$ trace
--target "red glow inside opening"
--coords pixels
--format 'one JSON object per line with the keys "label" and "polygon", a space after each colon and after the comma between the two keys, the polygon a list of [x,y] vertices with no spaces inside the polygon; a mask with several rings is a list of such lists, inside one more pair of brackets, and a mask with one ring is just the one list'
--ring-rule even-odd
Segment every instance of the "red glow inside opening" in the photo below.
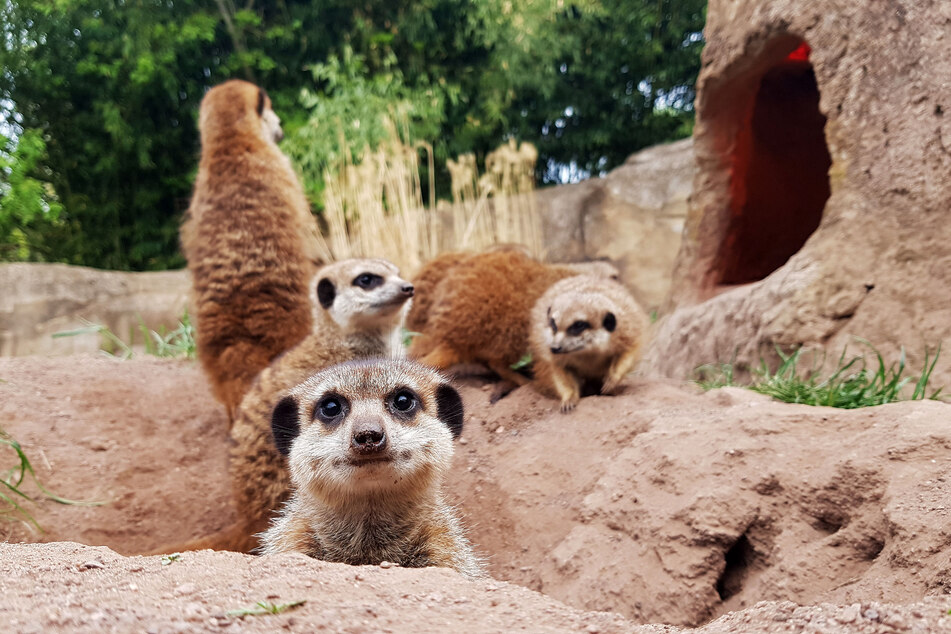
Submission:
{"label": "red glow inside opening", "polygon": [[790,61],[798,61],[805,62],[809,61],[811,51],[811,47],[806,42],[802,42],[799,47],[798,47],[788,55],[787,60]]}

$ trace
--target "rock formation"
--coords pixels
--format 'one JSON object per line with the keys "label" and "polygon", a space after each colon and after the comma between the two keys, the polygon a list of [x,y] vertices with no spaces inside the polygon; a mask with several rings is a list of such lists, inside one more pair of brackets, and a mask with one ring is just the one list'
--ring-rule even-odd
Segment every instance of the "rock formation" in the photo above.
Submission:
{"label": "rock formation", "polygon": [[[919,367],[926,345],[932,348],[951,334],[951,258],[951,103],[951,55],[951,4],[938,0],[897,0],[874,8],[864,1],[710,0],[696,106],[695,151],[698,169],[665,318],[642,366],[647,373],[683,377],[700,364],[735,359],[742,367],[773,355],[775,345],[791,347],[803,344],[837,354],[855,335],[871,340],[888,359],[897,359],[901,345],[907,349],[910,364]],[[945,354],[934,375],[937,384],[951,382],[951,362]]]}

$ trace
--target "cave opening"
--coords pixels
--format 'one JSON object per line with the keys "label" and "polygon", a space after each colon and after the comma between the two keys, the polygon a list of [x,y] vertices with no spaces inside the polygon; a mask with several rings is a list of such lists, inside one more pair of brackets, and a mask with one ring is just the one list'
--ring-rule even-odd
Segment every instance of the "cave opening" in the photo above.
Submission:
{"label": "cave opening", "polygon": [[832,162],[824,136],[825,117],[819,109],[819,91],[813,67],[809,60],[811,48],[801,39],[760,77],[751,108],[742,113],[748,120],[739,126],[731,157],[730,213],[715,263],[714,279],[721,285],[741,284],[761,280],[781,266],[802,247],[818,226],[831,191],[828,173]]}

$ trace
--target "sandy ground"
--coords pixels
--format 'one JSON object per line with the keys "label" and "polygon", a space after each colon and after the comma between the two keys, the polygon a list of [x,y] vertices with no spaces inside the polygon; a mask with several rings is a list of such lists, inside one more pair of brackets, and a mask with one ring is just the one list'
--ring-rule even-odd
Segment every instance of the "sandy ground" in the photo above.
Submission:
{"label": "sandy ground", "polygon": [[[289,556],[258,558],[230,553],[190,553],[164,566],[160,557],[126,557],[217,530],[230,522],[226,421],[195,363],[142,358],[131,361],[81,356],[56,359],[0,358],[0,425],[23,445],[44,485],[61,496],[104,503],[98,506],[65,506],[46,500],[30,505],[43,533],[21,522],[0,522],[0,576],[0,622],[11,622],[13,631],[169,631],[274,629],[352,631],[637,631],[637,623],[701,628],[705,631],[951,631],[951,406],[939,402],[905,403],[851,412],[780,404],[744,390],[729,389],[703,394],[687,384],[633,380],[619,397],[587,397],[572,414],[560,414],[555,403],[523,387],[496,404],[488,404],[489,387],[471,378],[460,386],[469,414],[447,485],[480,552],[488,557],[493,580],[468,583],[450,571],[355,568]],[[306,604],[280,615],[229,617],[226,612],[262,601],[280,603],[301,600]],[[20,542],[55,542],[48,545],[13,545]],[[675,631],[656,625],[642,631]],[[63,541],[110,548],[96,550]]]}

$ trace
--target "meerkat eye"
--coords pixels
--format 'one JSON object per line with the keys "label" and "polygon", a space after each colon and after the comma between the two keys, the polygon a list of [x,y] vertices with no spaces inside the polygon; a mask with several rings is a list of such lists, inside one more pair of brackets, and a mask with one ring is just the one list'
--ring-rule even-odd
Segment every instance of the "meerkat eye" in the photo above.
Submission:
{"label": "meerkat eye", "polygon": [[413,391],[407,388],[400,388],[391,395],[389,399],[389,406],[394,412],[404,417],[413,414],[419,406],[419,398]]}
{"label": "meerkat eye", "polygon": [[365,290],[369,290],[381,285],[383,282],[383,278],[378,275],[370,273],[362,273],[353,280],[353,285]]}
{"label": "meerkat eye", "polygon": [[550,326],[553,333],[557,333],[557,325],[554,319],[549,319]]}
{"label": "meerkat eye", "polygon": [[583,332],[591,327],[588,322],[579,320],[574,322],[566,329],[566,333],[571,336],[575,336],[579,335]]}
{"label": "meerkat eye", "polygon": [[339,396],[335,395],[327,395],[318,402],[315,408],[314,417],[327,424],[331,424],[339,422],[346,413],[348,404],[346,400]]}

